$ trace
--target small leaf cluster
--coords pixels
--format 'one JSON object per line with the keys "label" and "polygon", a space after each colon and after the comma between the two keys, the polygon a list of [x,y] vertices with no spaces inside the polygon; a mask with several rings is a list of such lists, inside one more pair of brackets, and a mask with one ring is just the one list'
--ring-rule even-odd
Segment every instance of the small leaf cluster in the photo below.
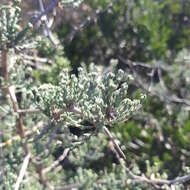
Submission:
{"label": "small leaf cluster", "polygon": [[20,1],[16,0],[14,2],[13,0],[13,5],[8,5],[0,6],[0,45],[1,43],[0,48],[4,48],[4,49],[10,44],[14,41],[20,29],[19,22],[20,24],[20,14],[21,10],[19,6],[18,7],[19,2]]}
{"label": "small leaf cluster", "polygon": [[127,93],[128,85],[127,86],[128,76],[123,72],[125,71],[120,70],[115,74],[111,72],[101,75],[98,70],[98,67],[91,65],[88,72],[88,68],[80,67],[78,70],[78,77],[74,74],[70,74],[68,70],[63,71],[60,77],[60,82],[57,86],[50,84],[45,84],[35,89],[35,101],[38,107],[54,121],[57,122],[63,121],[67,125],[73,125],[79,127],[83,125],[87,121],[94,126],[103,126],[107,125],[111,126],[119,122],[122,122],[126,120],[136,111],[140,108],[140,100],[138,99],[131,100],[131,99],[127,97]]}
{"label": "small leaf cluster", "polygon": [[21,10],[20,6],[21,0],[13,0],[12,3],[7,4],[9,5],[1,5],[0,8],[0,49],[3,50],[14,47],[19,42],[24,39],[26,38],[26,32],[34,26],[29,22],[28,23],[24,28],[22,28],[21,23],[22,20],[21,15]]}

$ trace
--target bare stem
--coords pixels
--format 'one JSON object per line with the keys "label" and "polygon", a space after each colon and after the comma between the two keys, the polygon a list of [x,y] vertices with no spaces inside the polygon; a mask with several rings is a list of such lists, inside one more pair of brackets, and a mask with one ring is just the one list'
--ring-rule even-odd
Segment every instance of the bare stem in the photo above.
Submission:
{"label": "bare stem", "polygon": [[44,169],[43,168],[43,172],[44,174],[52,170],[57,167],[60,163],[62,161],[66,158],[70,150],[70,148],[66,148],[61,156],[48,167]]}
{"label": "bare stem", "polygon": [[109,138],[112,142],[119,155],[120,155],[125,161],[126,157],[124,153],[119,146],[115,140],[113,136],[110,131],[109,131],[107,127],[104,126],[103,128],[105,132],[108,136]]}
{"label": "bare stem", "polygon": [[126,171],[132,179],[136,182],[145,182],[150,184],[156,187],[162,185],[170,185],[168,186],[178,183],[183,183],[190,180],[190,174],[185,175],[181,177],[177,177],[177,178],[171,180],[161,179],[150,179],[144,175],[139,176],[134,174],[132,171],[123,164],[122,159],[124,159],[125,161],[126,158],[123,152],[117,143],[109,130],[105,127],[104,126],[104,130],[106,134],[107,134],[109,138],[112,142],[114,146],[115,150],[117,153],[117,155],[120,155],[119,159],[118,156],[117,156],[119,163],[125,167]]}
{"label": "bare stem", "polygon": [[25,158],[22,165],[19,175],[16,182],[14,190],[19,190],[20,185],[26,172],[30,159],[31,155],[29,153]]}
{"label": "bare stem", "polygon": [[53,190],[54,189],[52,185],[46,180],[44,175],[42,166],[40,165],[36,165],[36,170],[39,176],[40,180],[41,183],[47,188],[51,190]]}
{"label": "bare stem", "polygon": [[41,112],[41,110],[39,109],[21,109],[17,110],[17,113],[22,114],[33,114]]}

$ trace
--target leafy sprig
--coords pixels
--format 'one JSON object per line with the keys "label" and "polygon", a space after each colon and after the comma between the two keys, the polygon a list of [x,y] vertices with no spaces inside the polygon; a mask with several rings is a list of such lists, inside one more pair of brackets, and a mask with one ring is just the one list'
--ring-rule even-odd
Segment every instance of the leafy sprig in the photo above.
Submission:
{"label": "leafy sprig", "polygon": [[81,67],[78,70],[78,77],[74,74],[70,75],[68,70],[63,71],[60,77],[60,82],[57,86],[50,84],[45,84],[35,89],[35,101],[38,107],[46,114],[55,122],[63,122],[68,125],[73,125],[78,127],[82,127],[84,123],[88,122],[94,126],[103,126],[107,125],[111,126],[116,123],[125,121],[134,113],[140,108],[141,104],[140,105],[141,100],[137,99],[131,100],[127,95],[128,84],[127,86],[128,76],[123,72],[125,71],[120,70],[115,74],[111,72],[103,75],[99,73],[97,66],[91,65],[88,72],[87,68]]}

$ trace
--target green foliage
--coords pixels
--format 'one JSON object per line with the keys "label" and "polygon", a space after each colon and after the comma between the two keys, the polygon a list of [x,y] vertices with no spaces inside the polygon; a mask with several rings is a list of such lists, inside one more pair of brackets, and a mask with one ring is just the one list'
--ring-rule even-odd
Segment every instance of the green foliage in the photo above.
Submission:
{"label": "green foliage", "polygon": [[51,61],[49,64],[50,65],[46,65],[46,69],[43,71],[33,70],[33,73],[32,73],[35,79],[41,83],[45,83],[58,84],[59,82],[59,75],[63,68],[66,68],[70,70],[70,61],[66,58],[64,54],[64,50],[63,46],[59,45],[58,48],[55,49],[55,48],[52,43],[51,43],[47,37],[42,37],[37,46],[38,53],[40,57],[48,58],[52,60]]}
{"label": "green foliage", "polygon": [[18,1],[12,1],[14,2],[14,6],[9,5],[5,6],[1,6],[0,9],[0,40],[1,46],[0,48],[6,49],[10,44],[12,44],[16,37],[18,33],[19,27],[20,18],[19,20],[20,14],[20,8],[16,5],[20,2]]}
{"label": "green foliage", "polygon": [[21,22],[21,10],[19,6],[21,1],[19,0],[13,0],[13,4],[0,6],[0,49],[6,49],[15,46],[18,42],[19,39],[20,41],[25,37],[26,29],[31,28],[32,28],[32,24],[30,23],[28,23],[28,24],[24,30],[22,28],[20,24]]}
{"label": "green foliage", "polygon": [[[162,57],[166,52],[168,47],[168,42],[172,29],[168,26],[169,21],[164,18],[163,17],[163,10],[166,6],[166,2],[160,3],[155,1],[149,0],[142,0],[144,1],[139,1],[138,4],[140,6],[136,6],[133,11],[133,16],[134,24],[137,28],[137,31],[141,31],[148,34],[149,39],[147,39],[149,41],[148,45],[147,50],[151,50],[154,55],[158,58]],[[147,40],[145,39],[141,38],[142,42],[143,41]],[[144,36],[146,35],[141,35]]]}
{"label": "green foliage", "polygon": [[[29,146],[33,158],[28,167],[19,189],[46,189],[35,167],[35,163],[44,169],[44,178],[56,188],[75,189],[112,189],[151,190],[156,188],[161,189],[188,189],[188,183],[170,185],[153,185],[134,179],[128,169],[138,176],[144,175],[151,179],[169,179],[189,174],[190,158],[189,144],[190,132],[189,105],[190,94],[189,51],[187,47],[189,43],[189,1],[171,0],[162,1],[144,0],[121,0],[117,1],[99,0],[90,1],[84,0],[81,7],[90,9],[90,14],[94,16],[98,13],[97,21],[78,31],[71,42],[64,41],[64,48],[59,44],[56,49],[47,37],[36,37],[36,31],[30,31],[30,39],[26,32],[32,26],[28,23],[22,30],[21,23],[19,1],[15,1],[11,4],[0,6],[0,50],[8,50],[8,84],[15,92],[19,111],[39,108],[41,112],[31,114],[14,112],[10,97],[6,95],[4,83],[1,83],[0,106],[0,189],[13,189],[19,174],[26,153],[24,147],[26,142]],[[113,137],[127,157],[125,163],[122,159],[120,164],[112,142],[103,131],[104,126],[111,130]],[[75,11],[82,1],[64,0],[60,2],[65,10],[69,5],[69,10]],[[59,37],[64,38],[68,32],[72,32],[72,23],[64,23],[58,30]],[[22,138],[18,134],[18,120],[20,114],[27,137]],[[147,86],[150,87],[149,94],[141,108],[142,92],[147,90]],[[83,60],[88,66],[83,65],[76,70],[76,65],[80,65]],[[69,153],[65,159],[61,159],[69,147]],[[147,67],[142,65],[141,60],[150,63]],[[136,62],[136,66],[130,65],[128,59]],[[120,58],[116,67],[113,58]],[[150,77],[152,72],[151,66],[153,66],[154,72],[151,83]],[[120,56],[126,60],[126,65],[121,61]],[[143,85],[138,87],[138,78]],[[57,167],[50,168],[55,165],[55,161],[59,163]],[[88,64],[92,61],[100,65]],[[70,62],[75,67],[70,68]],[[87,17],[87,13],[83,13],[84,17]],[[109,68],[104,66],[110,64]],[[133,74],[133,80],[130,79]]]}
{"label": "green foliage", "polygon": [[[186,47],[188,47],[189,41],[188,19],[189,19],[188,8],[190,5],[189,1],[185,1],[175,0],[176,1],[168,0],[164,1],[142,0],[137,1],[133,0],[129,0],[109,1],[105,0],[99,1],[92,1],[86,0],[85,2],[91,6],[95,10],[99,10],[101,14],[98,14],[96,24],[91,24],[82,30],[83,32],[75,36],[71,43],[65,43],[65,51],[72,64],[75,65],[79,62],[83,61],[88,63],[92,61],[96,63],[106,64],[111,58],[121,56],[134,61],[138,61],[149,62],[155,59],[174,59],[177,52]],[[62,27],[58,31],[59,37],[65,36],[68,26],[72,27],[71,23],[63,23]],[[106,8],[111,4],[110,8]]]}
{"label": "green foliage", "polygon": [[73,73],[70,77],[68,70],[66,70],[61,74],[61,78],[60,82],[58,86],[49,85],[45,84],[36,90],[35,91],[36,97],[35,97],[37,105],[41,109],[51,118],[56,122],[63,121],[67,125],[73,125],[78,127],[82,127],[82,123],[86,121],[98,127],[99,126],[113,125],[119,122],[124,121],[134,112],[139,109],[140,105],[140,100],[130,100],[127,96],[127,77],[123,71],[119,70],[117,74],[112,73],[102,74],[104,75],[98,73],[98,68],[92,65],[90,65],[89,72],[84,68],[78,68],[78,78]]}

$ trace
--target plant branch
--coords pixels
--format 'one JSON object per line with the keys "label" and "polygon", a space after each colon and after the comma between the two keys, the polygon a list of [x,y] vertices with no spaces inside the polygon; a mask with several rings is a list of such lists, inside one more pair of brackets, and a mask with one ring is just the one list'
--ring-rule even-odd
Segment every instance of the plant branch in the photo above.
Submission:
{"label": "plant branch", "polygon": [[124,153],[121,149],[118,144],[115,140],[113,136],[110,131],[109,131],[107,127],[104,126],[103,128],[105,132],[109,138],[112,142],[114,146],[118,153],[121,157],[122,158],[125,160],[126,160],[126,157]]}
{"label": "plant branch", "polygon": [[[47,36],[52,43],[55,49],[56,48],[57,48],[58,43],[55,39],[50,29],[49,30],[47,15],[46,13],[45,16],[44,14],[42,18],[41,16],[41,19],[43,22],[44,23],[43,26],[44,35],[48,35]],[[44,7],[43,2],[42,0],[37,0],[38,2],[39,8],[41,13],[43,13],[45,11]]]}
{"label": "plant branch", "polygon": [[41,165],[36,165],[36,170],[39,176],[40,180],[41,183],[46,187],[51,190],[55,189],[53,187],[45,178],[42,167]]}
{"label": "plant branch", "polygon": [[18,108],[17,113],[22,114],[32,114],[39,113],[42,111],[39,109],[19,109]]}
{"label": "plant branch", "polygon": [[[183,177],[178,177],[174,179],[170,180],[160,179],[150,179],[145,176],[146,175],[139,176],[134,174],[130,169],[125,166],[126,171],[131,177],[135,182],[145,182],[155,186],[158,185],[172,185],[178,183],[183,183],[190,180],[190,174],[182,176]],[[122,159],[126,160],[126,158],[123,152],[119,146],[116,142],[109,130],[105,127],[104,126],[104,130],[105,132],[108,136],[114,145],[115,150],[117,153],[117,159],[119,154],[120,156],[120,158],[118,160],[122,166],[123,164]]]}
{"label": "plant branch", "polygon": [[16,182],[14,190],[19,190],[20,185],[26,172],[28,166],[31,156],[29,153],[24,159],[20,172]]}
{"label": "plant branch", "polygon": [[45,15],[54,9],[54,7],[58,5],[59,0],[52,0],[49,4],[44,10],[45,11],[40,12],[38,16],[32,21],[32,24],[36,24],[41,18],[44,14]]}
{"label": "plant branch", "polygon": [[[159,65],[150,65],[142,63],[137,64],[137,63],[125,60],[124,58],[120,57],[119,56],[119,60],[123,63],[128,65],[130,70],[131,70],[133,75],[136,82],[136,85],[141,88],[147,92],[151,95],[159,98],[161,101],[174,103],[177,104],[182,104],[186,106],[190,109],[190,102],[189,100],[177,97],[175,94],[171,94],[166,88],[164,84],[164,82],[161,75],[161,70],[166,71],[168,70],[168,68],[164,68]],[[161,94],[161,93],[155,90],[150,90],[150,86],[147,88],[144,83],[143,83],[141,78],[140,78],[135,70],[135,66],[139,66],[141,67],[150,69],[155,71],[156,69],[158,72],[159,80],[162,88],[167,92],[165,94]]]}
{"label": "plant branch", "polygon": [[[9,88],[8,83],[8,50],[3,50],[2,53],[2,57],[1,57],[3,69],[3,75],[6,86],[6,91],[9,96],[11,100],[12,105],[15,113],[17,113],[18,109],[18,105],[15,93],[15,89],[14,86],[10,86]],[[25,138],[25,133],[24,131],[22,118],[20,114],[19,114],[17,122],[18,122],[18,132],[21,138]],[[29,149],[27,143],[24,144],[25,148],[25,153],[27,154],[29,153]]]}
{"label": "plant branch", "polygon": [[48,167],[43,169],[43,172],[44,174],[49,172],[57,167],[60,163],[62,161],[66,158],[70,150],[70,148],[66,148],[61,156]]}

